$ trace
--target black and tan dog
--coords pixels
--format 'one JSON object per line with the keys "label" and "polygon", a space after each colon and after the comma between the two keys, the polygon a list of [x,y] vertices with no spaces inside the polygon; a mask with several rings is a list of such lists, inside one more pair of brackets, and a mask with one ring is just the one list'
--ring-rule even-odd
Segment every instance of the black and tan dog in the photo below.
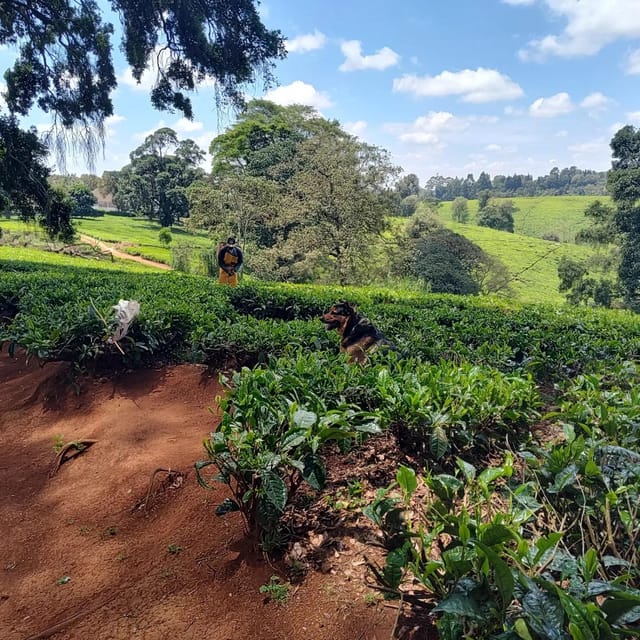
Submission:
{"label": "black and tan dog", "polygon": [[366,318],[357,312],[354,304],[343,301],[332,306],[321,318],[327,330],[336,329],[341,337],[340,351],[348,354],[350,362],[365,362],[367,352],[372,352],[381,347],[397,351],[395,345]]}

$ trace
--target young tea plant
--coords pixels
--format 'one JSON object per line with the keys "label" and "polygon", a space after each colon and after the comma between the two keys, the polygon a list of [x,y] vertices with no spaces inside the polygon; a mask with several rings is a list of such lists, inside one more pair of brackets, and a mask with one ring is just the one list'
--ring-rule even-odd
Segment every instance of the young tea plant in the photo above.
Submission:
{"label": "young tea plant", "polygon": [[269,583],[262,585],[259,590],[262,593],[267,594],[269,599],[279,605],[285,605],[290,596],[290,590],[291,586],[289,582],[282,582],[278,575],[273,575],[270,579]]}

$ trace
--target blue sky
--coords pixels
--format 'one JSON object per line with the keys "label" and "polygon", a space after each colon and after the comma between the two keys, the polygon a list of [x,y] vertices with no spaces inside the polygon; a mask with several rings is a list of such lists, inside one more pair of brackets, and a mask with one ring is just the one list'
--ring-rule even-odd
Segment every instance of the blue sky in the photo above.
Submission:
{"label": "blue sky", "polygon": [[[248,97],[266,97],[282,104],[301,103],[312,105],[325,117],[338,119],[344,127],[365,141],[388,149],[399,166],[418,175],[422,184],[430,175],[477,175],[484,169],[491,174],[521,172],[545,174],[554,166],[574,166],[602,170],[610,167],[609,139],[622,124],[640,125],[640,0],[419,0],[265,0],[259,7],[266,25],[281,30],[288,40],[289,56],[274,69],[280,86],[265,92],[262,86],[247,87]],[[114,95],[115,115],[109,120],[105,154],[97,159],[95,172],[123,167],[130,153],[147,134],[164,125],[175,129],[181,138],[192,138],[206,151],[212,138],[232,120],[233,114],[216,111],[212,86],[202,86],[194,100],[195,119],[190,123],[173,114],[154,111],[148,100],[148,77],[140,87],[131,81],[116,45],[116,66],[120,84]],[[46,130],[47,116],[34,111],[26,122]],[[81,158],[70,158],[66,170],[77,173],[87,171]],[[11,51],[0,50],[0,64],[10,61]]]}

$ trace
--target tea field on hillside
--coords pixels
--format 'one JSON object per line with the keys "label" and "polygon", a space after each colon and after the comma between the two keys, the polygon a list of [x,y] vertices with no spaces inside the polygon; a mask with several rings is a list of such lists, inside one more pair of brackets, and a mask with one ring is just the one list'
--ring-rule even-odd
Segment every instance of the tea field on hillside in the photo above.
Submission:
{"label": "tea field on hillside", "polygon": [[[3,353],[24,353],[32,358],[73,362],[78,374],[111,372],[176,362],[197,362],[225,372],[220,424],[206,442],[196,469],[201,485],[226,484],[232,497],[217,507],[218,515],[239,510],[250,536],[265,552],[275,556],[290,544],[291,524],[318,500],[332,471],[327,459],[354,451],[386,433],[404,457],[390,485],[376,488],[374,498],[334,504],[326,509],[356,509],[369,519],[386,554],[382,563],[369,562],[370,581],[386,598],[398,600],[433,618],[441,638],[622,638],[636,630],[640,616],[640,576],[637,569],[640,522],[640,401],[637,390],[640,379],[640,321],[631,313],[512,303],[502,300],[411,293],[379,288],[333,288],[255,283],[225,289],[206,278],[168,273],[119,272],[0,257],[0,341]],[[397,346],[398,352],[376,352],[364,365],[350,365],[338,351],[338,335],[325,330],[318,316],[339,298],[352,300]],[[109,309],[121,298],[139,300],[142,312],[118,346],[107,340],[114,328]]]}

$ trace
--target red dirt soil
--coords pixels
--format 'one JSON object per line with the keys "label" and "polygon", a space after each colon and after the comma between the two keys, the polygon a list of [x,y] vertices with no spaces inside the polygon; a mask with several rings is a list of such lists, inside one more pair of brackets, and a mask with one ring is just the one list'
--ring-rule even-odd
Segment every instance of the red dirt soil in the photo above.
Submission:
{"label": "red dirt soil", "polygon": [[[9,640],[49,638],[129,640],[134,639],[382,640],[390,639],[397,612],[379,601],[367,604],[362,555],[357,548],[334,554],[333,567],[325,573],[310,571],[284,606],[268,600],[258,590],[273,575],[285,573],[248,549],[238,513],[216,518],[214,507],[229,495],[224,485],[208,492],[197,485],[192,464],[203,457],[202,441],[216,424],[215,397],[222,392],[216,378],[201,366],[185,365],[119,375],[114,379],[84,379],[80,395],[75,394],[64,364],[39,365],[9,358],[4,353],[0,355],[0,435],[4,444],[0,465],[0,639]],[[62,464],[55,476],[49,477],[57,443],[83,439],[98,441],[80,455]],[[157,473],[148,505],[144,504],[153,471],[159,467],[188,473],[183,482],[163,483],[167,473]]]}

